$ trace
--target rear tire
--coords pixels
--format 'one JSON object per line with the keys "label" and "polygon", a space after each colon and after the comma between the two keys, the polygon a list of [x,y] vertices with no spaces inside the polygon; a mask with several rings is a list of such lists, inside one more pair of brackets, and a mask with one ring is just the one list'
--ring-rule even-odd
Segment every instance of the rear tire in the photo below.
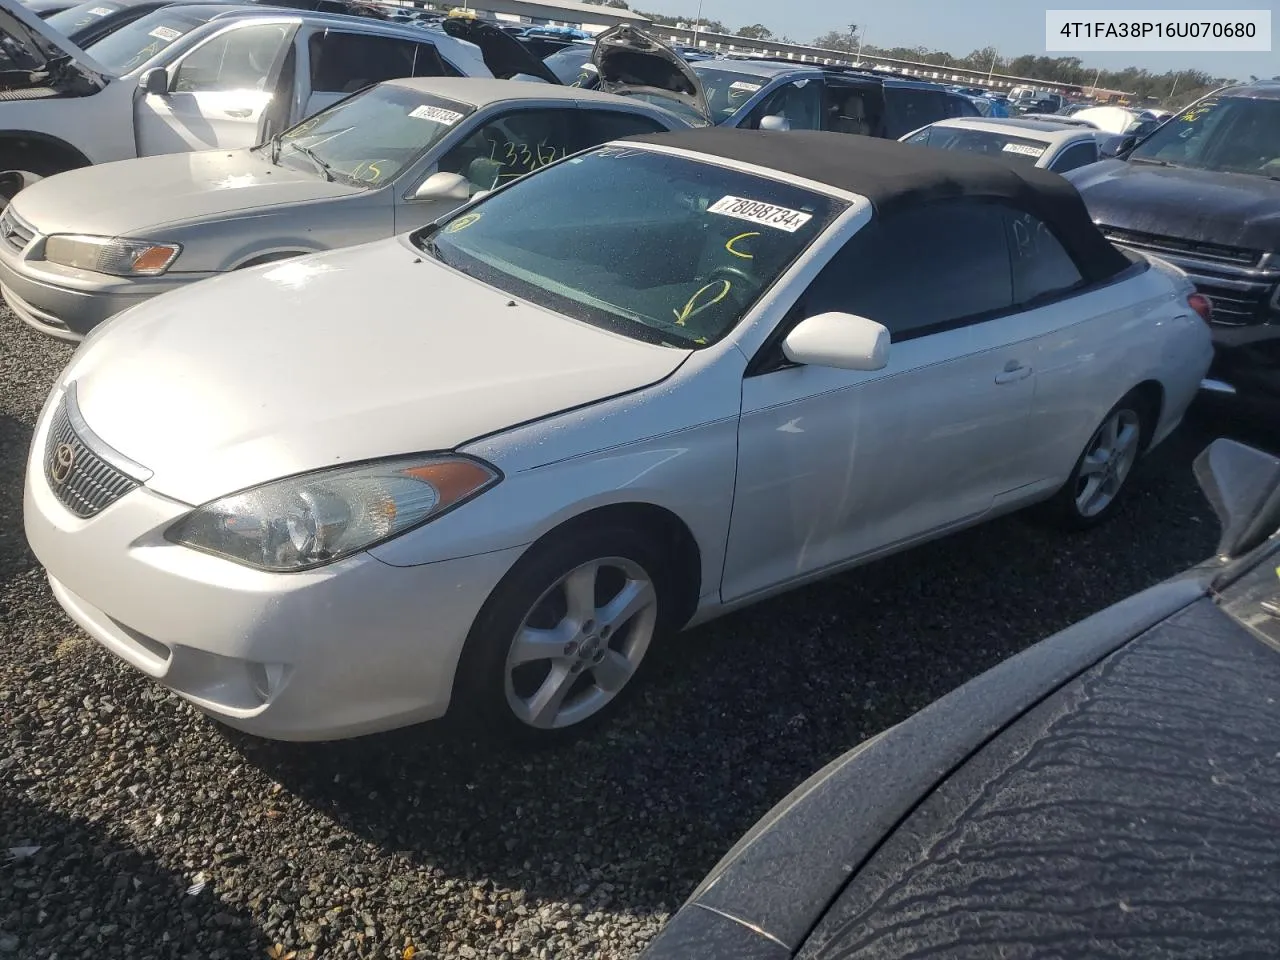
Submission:
{"label": "rear tire", "polygon": [[1135,390],[1126,395],[1109,412],[1090,437],[1079,457],[1068,480],[1057,494],[1045,504],[1045,517],[1053,524],[1066,530],[1084,530],[1100,524],[1112,516],[1130,489],[1133,469],[1149,443],[1154,427],[1154,412],[1146,396]]}
{"label": "rear tire", "polygon": [[499,583],[477,617],[460,658],[449,717],[462,734],[545,746],[581,736],[604,721],[634,689],[652,642],[670,627],[676,593],[670,580],[670,566],[658,541],[637,529],[621,526],[569,530],[534,545]]}

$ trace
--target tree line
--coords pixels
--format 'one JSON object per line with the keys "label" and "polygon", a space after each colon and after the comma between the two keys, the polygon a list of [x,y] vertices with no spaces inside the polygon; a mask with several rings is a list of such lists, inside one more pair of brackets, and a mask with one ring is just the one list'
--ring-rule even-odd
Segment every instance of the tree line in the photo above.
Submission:
{"label": "tree line", "polygon": [[[1133,94],[1136,102],[1154,101],[1173,108],[1188,103],[1231,81],[1198,70],[1170,71],[1159,74],[1135,67],[1118,70],[1099,70],[1085,66],[1079,58],[1024,55],[1012,58],[1001,57],[996,49],[990,46],[959,56],[921,46],[889,48],[860,43],[859,26],[851,24],[844,31],[832,30],[813,39],[809,45],[851,54],[910,61],[944,67],[963,68],[984,73],[1003,74],[1048,82],[1118,90]],[[732,29],[721,21],[703,18],[697,23],[700,30],[750,39],[783,43],[799,43],[789,37],[776,34],[762,24],[757,23]],[[657,24],[673,27],[681,23],[693,28],[696,18],[652,13],[636,9],[635,12]],[[587,3],[622,9],[631,9],[627,0],[583,0]]]}

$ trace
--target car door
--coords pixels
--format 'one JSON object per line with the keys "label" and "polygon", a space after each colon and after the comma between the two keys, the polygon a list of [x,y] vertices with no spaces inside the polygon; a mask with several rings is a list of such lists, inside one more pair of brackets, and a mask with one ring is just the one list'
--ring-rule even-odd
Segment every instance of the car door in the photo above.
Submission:
{"label": "car door", "polygon": [[746,115],[738,126],[743,129],[759,129],[764,118],[774,116],[786,119],[790,130],[821,130],[824,94],[824,85],[818,78],[802,78],[785,82],[769,93]]}
{"label": "car door", "polygon": [[947,114],[946,105],[946,96],[941,90],[934,90],[886,85],[884,93],[886,110],[885,137],[897,139],[918,128],[945,118]]}
{"label": "car door", "polygon": [[822,130],[857,135],[877,136],[883,123],[884,111],[882,88],[876,84],[859,84],[830,80],[825,85]]}
{"label": "car door", "polygon": [[275,97],[285,95],[276,88],[297,26],[286,22],[251,22],[234,23],[191,49],[169,68],[168,93],[151,95],[140,89],[135,102],[135,127],[139,156],[219,148],[240,148],[256,144],[260,121]]}
{"label": "car door", "polygon": [[437,200],[414,200],[412,195],[421,182],[437,172],[455,173],[467,179],[471,196],[493,189],[522,175],[577,151],[581,132],[575,119],[578,109],[571,100],[557,106],[535,103],[515,103],[490,109],[474,118],[439,149],[443,151],[408,180],[396,203],[396,230],[402,231],[429,223],[460,205],[465,199]]}
{"label": "car door", "polygon": [[429,42],[360,32],[355,30],[324,29],[311,33],[306,42],[308,82],[299,119],[310,116],[340,99],[371,84],[399,78],[456,76],[459,72],[446,63],[435,46]]}
{"label": "car door", "polygon": [[[920,207],[869,224],[826,266],[749,369],[743,383],[737,480],[722,592],[728,602],[984,515],[998,496],[1027,482],[1027,422],[1036,380],[1013,301],[1009,244],[1001,208],[959,199]],[[795,321],[829,311],[853,313],[884,323],[892,337],[887,367],[870,373],[785,363],[778,342]]]}
{"label": "car door", "polygon": [[1099,158],[1098,144],[1095,138],[1090,138],[1070,144],[1057,155],[1049,165],[1049,169],[1060,174],[1096,162]]}

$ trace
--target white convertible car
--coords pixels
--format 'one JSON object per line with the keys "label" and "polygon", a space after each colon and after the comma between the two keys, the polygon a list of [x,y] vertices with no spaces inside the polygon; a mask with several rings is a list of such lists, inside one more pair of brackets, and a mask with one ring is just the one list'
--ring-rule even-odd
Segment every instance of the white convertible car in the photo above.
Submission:
{"label": "white convertible car", "polygon": [[57,381],[36,428],[25,488],[25,531],[64,609],[105,647],[222,721],[259,735],[290,740],[346,737],[451,714],[498,732],[550,738],[601,718],[629,688],[654,638],[803,583],[1041,500],[1069,526],[1096,524],[1117,506],[1136,458],[1177,426],[1210,362],[1209,305],[1175,267],[1112,247],[1095,229],[1073,187],[1048,172],[870,138],[712,129],[618,141],[556,162],[410,235],[244,271],[164,295],[125,312],[90,334]]}

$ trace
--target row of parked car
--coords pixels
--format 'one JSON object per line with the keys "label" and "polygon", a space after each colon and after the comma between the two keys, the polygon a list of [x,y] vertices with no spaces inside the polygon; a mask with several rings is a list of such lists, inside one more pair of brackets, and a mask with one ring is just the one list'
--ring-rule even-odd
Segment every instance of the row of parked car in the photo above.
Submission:
{"label": "row of parked car", "polygon": [[[1023,507],[1068,530],[1102,524],[1121,506],[1137,460],[1170,436],[1205,383],[1229,387],[1223,331],[1253,330],[1250,350],[1265,344],[1277,302],[1264,217],[1239,215],[1274,180],[1276,84],[1221,90],[1107,161],[1105,132],[1051,120],[978,118],[939,85],[791,63],[690,59],[628,26],[604,34],[568,82],[510,34],[470,17],[411,27],[310,10],[187,3],[158,8],[82,50],[9,0],[0,0],[12,70],[0,124],[13,133],[11,103],[130,158],[49,172],[17,168],[0,225],[0,293],[28,324],[83,343],[56,380],[35,429],[25,482],[25,532],[62,608],[105,648],[223,722],[262,736],[297,740],[348,737],[448,715],[471,731],[545,742],[591,729],[633,692],[653,642],[780,592]],[[652,947],[653,958],[889,955],[974,941],[976,954],[1050,941],[1081,951],[1141,941],[1202,957],[1216,897],[1257,904],[1272,896],[1272,789],[1230,789],[1274,759],[1270,701],[1277,663],[1246,631],[1269,636],[1280,462],[1222,445],[1200,462],[1202,481],[1226,529],[1215,561],[1025,655],[820,772],[742,838]],[[1163,194],[1180,235],[1125,226],[1124,213]],[[1194,876],[1168,878],[1198,809],[1213,836],[1196,833]],[[1266,911],[1231,942],[1260,955],[1276,940]],[[53,135],[26,131],[5,157],[53,156]],[[1225,728],[1243,733],[1202,758],[1187,743]],[[117,111],[91,130],[81,100]],[[1090,839],[1100,817],[1127,852]],[[1233,221],[1228,242],[1195,236]],[[1141,803],[1159,773],[1155,813]]]}

